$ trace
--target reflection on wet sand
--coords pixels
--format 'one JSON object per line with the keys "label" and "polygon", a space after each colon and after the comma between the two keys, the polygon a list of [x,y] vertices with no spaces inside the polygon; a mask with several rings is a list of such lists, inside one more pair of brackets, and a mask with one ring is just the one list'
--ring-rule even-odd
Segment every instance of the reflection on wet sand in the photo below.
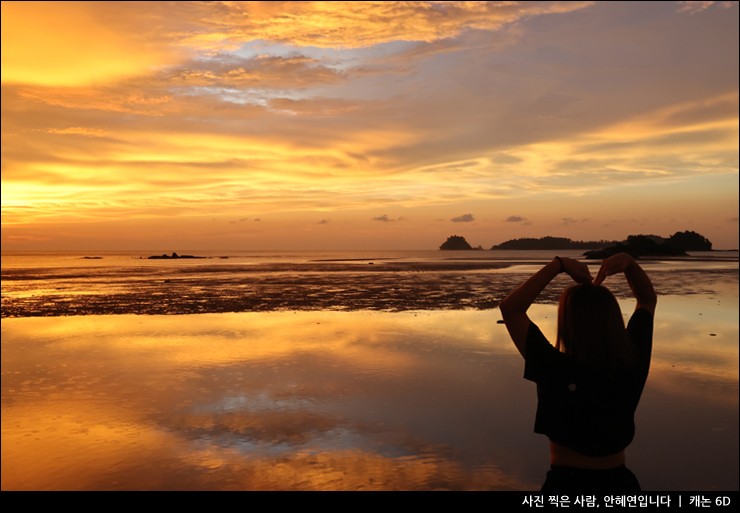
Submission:
{"label": "reflection on wet sand", "polygon": [[407,314],[300,312],[157,317],[111,316],[3,320],[3,489],[432,489],[518,489],[534,486],[533,478],[504,472],[497,464],[496,454],[509,452],[496,437],[495,413],[478,414],[482,405],[506,404],[498,398],[520,371],[514,353],[494,340],[492,311],[453,336],[453,313],[420,312]]}
{"label": "reflection on wet sand", "polygon": [[[547,467],[546,440],[532,432],[535,402],[534,386],[521,379],[523,364],[499,320],[498,311],[369,312],[286,312],[150,316],[102,316],[2,319],[2,490],[479,490],[538,490]],[[736,296],[725,304],[692,296],[691,305],[700,305],[711,326],[687,315],[682,297],[661,301],[652,371],[638,415],[638,435],[628,457],[646,489],[732,489],[737,486],[738,332]],[[548,336],[555,332],[555,306],[533,305],[531,314]],[[702,444],[684,449],[679,470],[675,448],[665,444],[689,436],[699,436]]]}
{"label": "reflection on wet sand", "polygon": [[[130,313],[159,315],[261,311],[322,311],[327,310],[358,311],[362,310],[393,311],[491,309],[526,276],[539,268],[541,263],[519,263],[512,265],[499,261],[445,261],[431,263],[413,262],[408,263],[382,262],[377,265],[337,263],[331,265],[310,263],[288,265],[246,266],[143,267],[79,268],[47,269],[4,268],[1,317],[105,315]],[[737,283],[737,262],[715,260],[711,262],[673,261],[645,262],[657,290],[664,294],[694,295],[711,293],[722,283]],[[556,303],[562,288],[567,286],[569,278],[561,276],[539,296],[539,301]],[[609,285],[618,298],[631,298],[632,294],[627,283],[615,281]]]}

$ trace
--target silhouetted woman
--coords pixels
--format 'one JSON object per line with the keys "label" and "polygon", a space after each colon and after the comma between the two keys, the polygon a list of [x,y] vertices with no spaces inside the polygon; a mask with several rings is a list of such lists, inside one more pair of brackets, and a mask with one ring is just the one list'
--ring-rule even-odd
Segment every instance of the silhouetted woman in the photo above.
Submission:
{"label": "silhouetted woman", "polygon": [[[536,382],[538,400],[534,431],[546,435],[550,441],[550,468],[541,491],[629,492],[641,490],[638,480],[625,465],[625,448],[632,442],[635,430],[634,415],[648,374],[652,345],[653,321],[657,298],[650,279],[630,254],[620,253],[604,260],[594,280],[587,266],[575,259],[556,257],[505,298],[499,306],[510,336],[525,360],[524,378]],[[525,312],[545,287],[561,272],[568,274],[576,283],[565,290],[560,298],[556,346],[551,345]],[[623,273],[637,301],[636,307],[626,328],[619,305],[610,291],[601,284],[607,276]]]}

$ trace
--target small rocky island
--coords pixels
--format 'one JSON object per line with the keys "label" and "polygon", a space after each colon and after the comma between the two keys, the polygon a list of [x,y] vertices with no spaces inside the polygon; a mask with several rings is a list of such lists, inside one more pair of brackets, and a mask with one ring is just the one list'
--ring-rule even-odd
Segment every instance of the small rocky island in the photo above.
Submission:
{"label": "small rocky island", "polygon": [[457,235],[453,235],[448,238],[439,248],[441,250],[473,250],[472,246],[466,241],[464,237]]}
{"label": "small rocky island", "polygon": [[202,259],[208,257],[189,255],[178,255],[175,251],[170,255],[164,254],[160,255],[156,255],[147,257],[149,259]]}

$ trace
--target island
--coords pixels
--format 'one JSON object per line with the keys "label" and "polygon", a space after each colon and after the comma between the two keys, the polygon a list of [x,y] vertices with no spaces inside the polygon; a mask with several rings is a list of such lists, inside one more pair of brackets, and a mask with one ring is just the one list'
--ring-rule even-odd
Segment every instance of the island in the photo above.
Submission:
{"label": "island", "polygon": [[189,255],[178,255],[175,251],[170,255],[164,254],[160,255],[156,255],[147,257],[149,259],[202,259],[208,257]]}
{"label": "island", "polygon": [[675,233],[666,241],[676,247],[689,251],[712,251],[712,244],[710,240],[703,236],[693,231],[684,231]]}
{"label": "island", "polygon": [[625,252],[636,258],[644,256],[687,256],[686,252],[682,249],[674,246],[665,241],[657,240],[653,237],[641,235],[633,235],[628,237],[626,241],[613,244],[604,248],[584,252],[582,255],[589,259],[604,259],[618,253]]}
{"label": "island", "polygon": [[625,240],[597,250],[585,251],[584,256],[590,259],[602,259],[621,252],[626,252],[637,258],[644,256],[687,256],[686,251],[712,251],[712,243],[707,238],[693,231],[675,232],[669,239],[654,235],[631,235]]}
{"label": "island", "polygon": [[464,237],[457,235],[453,235],[448,238],[439,248],[441,250],[472,250],[473,248],[465,239]]}
{"label": "island", "polygon": [[624,241],[610,241],[606,240],[592,241],[574,241],[568,238],[547,236],[539,238],[522,238],[510,240],[500,244],[492,246],[491,250],[576,250],[587,249],[583,254],[586,258],[602,259],[620,252],[626,252],[638,258],[642,256],[686,256],[686,251],[712,251],[712,243],[705,237],[693,231],[679,231],[667,238],[656,235],[629,235]]}
{"label": "island", "polygon": [[604,247],[610,244],[616,243],[616,241],[608,241],[604,240],[598,241],[574,241],[568,238],[562,237],[545,236],[541,238],[522,238],[510,240],[491,247],[492,250],[575,250],[596,249]]}

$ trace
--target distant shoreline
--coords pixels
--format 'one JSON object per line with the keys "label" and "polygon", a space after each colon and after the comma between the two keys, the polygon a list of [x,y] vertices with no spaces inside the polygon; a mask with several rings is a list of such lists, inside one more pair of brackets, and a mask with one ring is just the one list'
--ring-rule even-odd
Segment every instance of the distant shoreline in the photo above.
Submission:
{"label": "distant shoreline", "polygon": [[[366,249],[292,250],[256,249],[207,249],[194,251],[201,254],[194,259],[221,259],[238,258],[244,255],[263,255],[272,253],[287,256],[305,254],[318,254],[327,255],[326,258],[317,258],[312,260],[317,261],[384,260],[395,259],[388,253],[440,253],[439,248],[387,249]],[[72,257],[77,259],[94,261],[107,259],[114,256],[125,256],[138,260],[149,260],[152,251],[134,249],[104,250],[23,250],[3,249],[0,253],[3,257],[44,257]],[[463,253],[473,255],[478,255],[493,252],[507,253],[512,252],[552,252],[565,251],[574,252],[583,251],[583,248],[551,248],[531,249],[509,248],[474,248],[470,250],[446,250],[441,253]],[[714,249],[708,250],[687,250],[687,253],[701,253],[714,254],[739,252],[739,249]],[[333,258],[328,255],[337,254],[363,254],[376,255],[347,258]],[[179,258],[155,258],[151,260],[180,260]],[[190,257],[183,260],[191,260]],[[207,255],[202,253],[212,253]]]}

